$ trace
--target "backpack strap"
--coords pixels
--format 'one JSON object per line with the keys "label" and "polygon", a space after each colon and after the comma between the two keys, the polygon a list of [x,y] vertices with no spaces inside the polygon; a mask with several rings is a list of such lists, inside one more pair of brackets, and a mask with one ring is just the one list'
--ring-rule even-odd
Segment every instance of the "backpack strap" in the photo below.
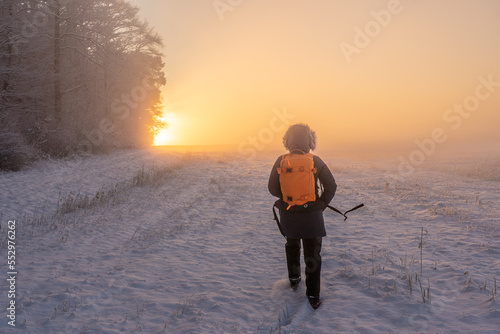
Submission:
{"label": "backpack strap", "polygon": [[300,149],[294,149],[290,151],[289,154],[291,154],[296,151],[300,151],[299,152],[304,155],[308,154],[304,151]]}
{"label": "backpack strap", "polygon": [[[357,206],[343,213],[339,210],[332,206],[328,205],[326,206],[330,209],[344,216],[344,221],[347,220],[348,217],[345,215],[348,213],[356,210],[360,208],[364,207],[364,204],[362,203]],[[286,238],[279,220],[279,218],[276,212],[276,208],[278,208],[275,203],[272,208],[274,219],[276,222],[280,232],[283,236],[285,238]]]}
{"label": "backpack strap", "polygon": [[327,207],[336,212],[344,216],[344,221],[347,220],[348,217],[346,216],[347,214],[348,213],[356,210],[362,207],[364,207],[364,205],[363,203],[349,210],[344,213],[343,213],[339,210],[329,205],[327,205]]}
{"label": "backpack strap", "polygon": [[344,215],[344,222],[347,218],[347,216],[339,210],[332,206],[328,205],[327,206],[328,208],[342,215],[343,217]]}
{"label": "backpack strap", "polygon": [[276,204],[274,204],[272,209],[273,211],[274,219],[276,222],[278,226],[280,232],[283,236],[283,237],[287,238],[286,237],[283,231],[277,214],[275,208],[277,208]]}
{"label": "backpack strap", "polygon": [[345,212],[345,215],[350,212],[354,211],[362,207],[364,207],[364,204],[362,203],[357,206]]}

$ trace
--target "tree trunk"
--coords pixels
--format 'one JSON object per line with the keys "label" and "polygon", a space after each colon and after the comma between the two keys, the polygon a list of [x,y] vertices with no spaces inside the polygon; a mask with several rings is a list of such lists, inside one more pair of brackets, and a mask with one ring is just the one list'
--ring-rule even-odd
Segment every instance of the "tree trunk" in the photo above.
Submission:
{"label": "tree trunk", "polygon": [[[10,83],[9,84],[10,78],[10,73],[8,73],[11,69],[12,65],[13,51],[13,42],[9,41],[7,45],[7,55],[8,53],[6,65],[8,70],[5,75],[2,86],[2,90],[5,92],[8,90]],[[6,14],[8,18],[6,21],[7,26],[6,33],[7,38],[10,38],[12,31],[12,25],[14,21],[13,5],[12,1],[8,1],[6,5],[5,12],[6,10],[5,16]]]}
{"label": "tree trunk", "polygon": [[57,123],[61,123],[62,119],[62,105],[61,82],[60,72],[61,66],[61,40],[60,31],[61,19],[60,15],[61,11],[59,0],[55,0],[54,3],[54,115]]}

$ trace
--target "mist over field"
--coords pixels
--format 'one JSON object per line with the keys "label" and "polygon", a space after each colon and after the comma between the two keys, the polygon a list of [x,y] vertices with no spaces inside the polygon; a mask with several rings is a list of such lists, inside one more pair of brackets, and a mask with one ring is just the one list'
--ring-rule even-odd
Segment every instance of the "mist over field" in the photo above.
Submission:
{"label": "mist over field", "polygon": [[110,152],[116,149],[147,147],[151,145],[207,145],[230,146],[248,156],[254,151],[280,150],[283,133],[290,124],[305,122],[318,132],[319,149],[331,151],[397,152],[409,159],[409,154],[432,139],[436,147],[431,156],[439,155],[443,151],[498,151],[500,139],[496,126],[499,122],[500,84],[498,25],[498,2],[442,1],[438,3],[389,0],[352,2],[326,1],[310,4],[299,1],[206,1],[140,0],[126,1],[34,0],[24,1],[6,0],[1,3],[0,116],[0,168],[13,171],[44,157],[65,157]]}
{"label": "mist over field", "polygon": [[497,60],[500,56],[497,13],[500,9],[497,1],[417,1],[318,1],[313,4],[297,0],[259,1],[192,1],[134,0],[141,8],[140,12],[169,41],[165,46],[169,83],[164,91],[169,113],[178,113],[178,136],[169,143],[180,145],[194,144],[237,145],[267,128],[276,132],[275,139],[266,145],[279,149],[279,140],[285,130],[276,131],[284,122],[271,123],[277,110],[282,113],[286,108],[290,123],[306,122],[318,133],[322,149],[380,149],[403,148],[413,150],[414,140],[431,138],[434,129],[441,128],[447,137],[446,142],[439,145],[490,147],[497,149],[500,138],[495,125],[499,123],[500,87],[500,68]]}

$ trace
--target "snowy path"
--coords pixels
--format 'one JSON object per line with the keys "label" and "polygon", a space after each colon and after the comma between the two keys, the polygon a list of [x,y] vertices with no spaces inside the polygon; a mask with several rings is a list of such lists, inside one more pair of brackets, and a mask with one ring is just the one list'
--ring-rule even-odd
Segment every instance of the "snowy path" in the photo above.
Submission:
{"label": "snowy path", "polygon": [[[5,319],[0,322],[0,333],[267,333],[271,332],[292,333],[399,333],[432,332],[495,333],[500,326],[499,301],[493,298],[494,278],[500,279],[499,212],[499,184],[426,170],[419,171],[406,183],[387,183],[382,176],[392,167],[344,160],[334,161],[331,166],[340,188],[333,205],[345,210],[363,201],[367,207],[353,213],[346,222],[332,212],[325,212],[328,235],[323,245],[322,307],[315,312],[306,304],[304,283],[295,294],[288,289],[283,239],[275,227],[270,210],[273,199],[267,192],[267,179],[274,156],[254,161],[239,160],[237,156],[199,155],[183,158],[179,155],[144,152],[125,152],[111,156],[89,159],[73,167],[64,164],[64,173],[54,164],[18,174],[0,174],[2,184],[18,185],[39,194],[9,196],[2,190],[2,232],[8,218],[23,211],[33,214],[35,206],[64,190],[92,194],[104,187],[130,179],[145,165],[169,170],[150,185],[130,187],[115,203],[86,208],[65,214],[55,230],[40,234],[46,228],[21,226],[18,250],[18,292],[17,329],[9,328]],[[423,272],[420,278],[420,228],[424,226]],[[415,272],[425,290],[430,283],[431,300],[424,303]],[[51,199],[47,211],[52,212],[57,205]],[[6,274],[6,261],[2,260],[0,268]],[[6,296],[5,286],[1,285],[1,295]],[[414,283],[410,294],[409,276]],[[75,223],[62,223],[71,217]]]}

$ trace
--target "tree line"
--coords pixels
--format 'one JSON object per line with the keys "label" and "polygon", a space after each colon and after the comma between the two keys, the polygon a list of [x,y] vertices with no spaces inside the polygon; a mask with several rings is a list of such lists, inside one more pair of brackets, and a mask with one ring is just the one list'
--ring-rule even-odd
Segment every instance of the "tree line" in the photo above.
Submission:
{"label": "tree line", "polygon": [[0,5],[0,169],[15,170],[34,160],[48,156],[61,157],[76,154],[90,154],[104,152],[117,148],[130,148],[151,145],[156,131],[163,125],[160,119],[162,107],[160,89],[166,82],[163,67],[162,38],[138,15],[139,9],[126,0],[1,0]]}

